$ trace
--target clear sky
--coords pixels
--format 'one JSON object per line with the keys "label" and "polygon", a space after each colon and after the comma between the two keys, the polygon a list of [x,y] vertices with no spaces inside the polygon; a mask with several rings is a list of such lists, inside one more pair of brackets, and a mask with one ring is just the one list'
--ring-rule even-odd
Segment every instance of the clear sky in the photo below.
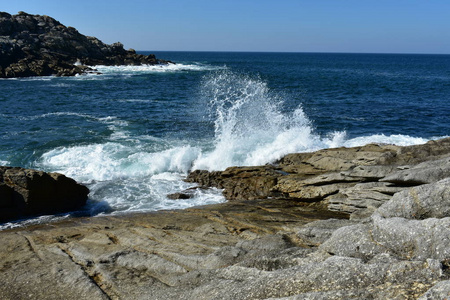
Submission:
{"label": "clear sky", "polygon": [[252,0],[104,0],[1,0],[0,10],[13,14],[22,11],[34,14],[49,15],[67,26],[73,26],[83,34],[97,37],[108,44],[118,41],[122,42],[126,48],[133,48],[137,50],[206,51],[343,52],[382,53],[433,53],[450,54],[450,0]]}

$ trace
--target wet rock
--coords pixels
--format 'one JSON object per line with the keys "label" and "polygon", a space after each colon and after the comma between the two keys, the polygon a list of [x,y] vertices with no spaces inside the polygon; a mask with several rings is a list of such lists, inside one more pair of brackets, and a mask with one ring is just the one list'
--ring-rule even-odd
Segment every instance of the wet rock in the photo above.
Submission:
{"label": "wet rock", "polygon": [[263,199],[270,196],[272,188],[276,185],[278,176],[279,178],[283,174],[276,169],[270,166],[261,166],[259,167],[231,167],[222,172],[218,171],[209,172],[205,170],[197,170],[190,173],[185,181],[190,182],[196,182],[203,186],[215,187],[220,189],[224,189],[224,196],[229,200],[246,200]]}
{"label": "wet rock", "polygon": [[0,209],[1,207],[0,221],[5,221],[20,217],[27,216],[45,214],[51,214],[76,210],[83,206],[86,202],[89,191],[85,186],[78,184],[72,179],[57,173],[47,173],[40,171],[28,169],[8,167],[0,167]]}
{"label": "wet rock", "polygon": [[173,200],[184,200],[193,198],[195,196],[191,193],[192,194],[177,192],[179,193],[175,193],[169,194],[168,193],[167,198]]}

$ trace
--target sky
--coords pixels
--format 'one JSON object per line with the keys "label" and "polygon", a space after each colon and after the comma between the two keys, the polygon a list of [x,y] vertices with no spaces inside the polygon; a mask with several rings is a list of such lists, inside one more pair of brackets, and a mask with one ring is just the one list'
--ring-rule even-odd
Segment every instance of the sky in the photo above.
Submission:
{"label": "sky", "polygon": [[13,14],[22,11],[33,14],[47,15],[53,17],[65,25],[77,28],[80,33],[96,37],[109,44],[119,41],[127,48],[152,51],[252,51],[275,52],[338,52],[361,53],[415,53],[450,54],[450,0],[444,0],[254,0],[122,0],[46,0],[42,1],[30,0],[0,0],[0,10]]}

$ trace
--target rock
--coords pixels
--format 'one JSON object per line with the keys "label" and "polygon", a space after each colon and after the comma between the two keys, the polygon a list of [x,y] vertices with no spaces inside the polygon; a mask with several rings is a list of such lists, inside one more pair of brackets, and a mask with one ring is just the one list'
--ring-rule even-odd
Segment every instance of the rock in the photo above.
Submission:
{"label": "rock", "polygon": [[85,205],[89,191],[85,186],[78,184],[73,180],[61,174],[55,173],[47,173],[40,171],[28,169],[8,167],[0,167],[0,209],[1,207],[0,221],[5,221],[20,217],[44,214],[51,214],[76,210]]}
{"label": "rock", "polygon": [[205,170],[197,170],[190,173],[185,181],[190,182],[196,182],[204,186],[214,187],[224,189],[224,196],[229,200],[247,200],[262,199],[270,197],[272,188],[276,185],[278,176],[279,177],[283,175],[275,168],[268,166],[262,166],[260,167],[231,167],[222,172],[218,171],[213,172],[209,172]]}
{"label": "rock", "polygon": [[339,190],[339,193],[328,197],[325,200],[330,210],[346,212],[350,214],[352,219],[357,218],[364,218],[368,217],[379,207],[384,203],[391,199],[392,195],[405,188],[391,187],[385,183],[377,182],[369,182],[367,183],[360,183],[350,187],[345,187]]}
{"label": "rock", "polygon": [[384,182],[388,182],[401,185],[406,185],[408,186],[417,185],[434,182],[445,178],[450,177],[450,156],[445,158],[431,161],[424,162],[414,166],[402,167],[402,170],[395,172],[384,177],[380,181]]}
{"label": "rock", "polygon": [[302,172],[302,168],[304,165],[308,165],[307,172],[314,174],[333,171],[344,171],[349,170],[358,166],[385,165],[389,164],[394,161],[399,147],[392,145],[383,145],[372,144],[360,147],[327,149],[323,149],[308,155],[300,154],[288,154],[277,162],[283,169],[283,171],[290,172],[294,171],[295,173]]}
{"label": "rock", "polygon": [[16,15],[0,12],[0,78],[39,76],[47,76],[51,75],[62,76],[72,76],[93,71],[89,66],[102,65],[140,65],[145,64],[152,65],[169,63],[168,61],[160,60],[153,55],[142,55],[131,49],[127,51],[123,48],[123,44],[118,42],[111,45],[105,44],[96,38],[82,35],[74,28],[65,26],[54,19],[47,16],[33,15],[22,12]]}
{"label": "rock", "polygon": [[441,218],[450,217],[450,177],[438,182],[414,187],[395,194],[390,201],[384,204],[379,208],[377,209],[376,214],[384,218],[401,217],[401,218],[422,220],[428,218]]}
{"label": "rock", "polygon": [[418,299],[420,300],[424,300],[445,299],[449,299],[450,295],[450,280],[445,280],[447,281],[443,281],[439,282],[426,292],[423,296]]}
{"label": "rock", "polygon": [[329,239],[318,248],[328,253],[335,255],[360,258],[367,261],[371,259],[375,256],[382,253],[388,253],[392,256],[402,260],[411,259],[419,260],[434,259],[441,261],[450,258],[450,222],[450,218],[437,219],[433,218],[422,220],[409,220],[401,218],[389,218],[387,219],[375,216],[372,223],[366,224],[360,224],[341,228],[335,231]]}
{"label": "rock", "polygon": [[437,141],[431,141],[423,145],[400,147],[392,145],[381,145],[373,144],[360,147],[347,148],[325,149],[311,153],[303,153],[289,154],[271,165],[248,167],[231,167],[223,171],[192,171],[186,180],[190,182],[196,182],[204,186],[211,186],[223,189],[223,194],[228,200],[275,199],[288,199],[303,202],[321,202],[330,209],[350,214],[352,219],[363,219],[369,217],[376,209],[389,200],[396,193],[415,185],[431,182],[450,176],[450,137]]}
{"label": "rock", "polygon": [[179,193],[174,193],[167,195],[167,198],[173,200],[182,200],[189,199],[193,198],[194,195],[193,194],[183,193],[177,192]]}
{"label": "rock", "polygon": [[297,236],[301,241],[303,243],[309,246],[318,246],[330,238],[333,232],[340,228],[345,226],[349,226],[355,224],[355,222],[343,219],[329,219],[325,220],[321,220],[309,223],[304,226],[297,232]]}

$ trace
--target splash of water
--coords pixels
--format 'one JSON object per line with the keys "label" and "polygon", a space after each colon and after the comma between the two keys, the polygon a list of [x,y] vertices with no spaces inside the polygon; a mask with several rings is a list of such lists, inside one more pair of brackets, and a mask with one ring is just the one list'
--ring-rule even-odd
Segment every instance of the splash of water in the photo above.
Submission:
{"label": "splash of water", "polygon": [[311,123],[300,106],[291,112],[285,113],[281,111],[283,104],[282,98],[272,93],[265,82],[258,78],[252,78],[246,75],[237,74],[229,71],[221,71],[206,78],[203,86],[204,94],[209,100],[210,112],[215,122],[215,146],[213,151],[201,155],[194,163],[193,169],[221,170],[229,166],[238,165],[257,165],[271,162],[291,152],[312,151],[321,148],[333,146],[343,141],[344,133],[335,133],[329,138],[322,139],[315,134]]}

